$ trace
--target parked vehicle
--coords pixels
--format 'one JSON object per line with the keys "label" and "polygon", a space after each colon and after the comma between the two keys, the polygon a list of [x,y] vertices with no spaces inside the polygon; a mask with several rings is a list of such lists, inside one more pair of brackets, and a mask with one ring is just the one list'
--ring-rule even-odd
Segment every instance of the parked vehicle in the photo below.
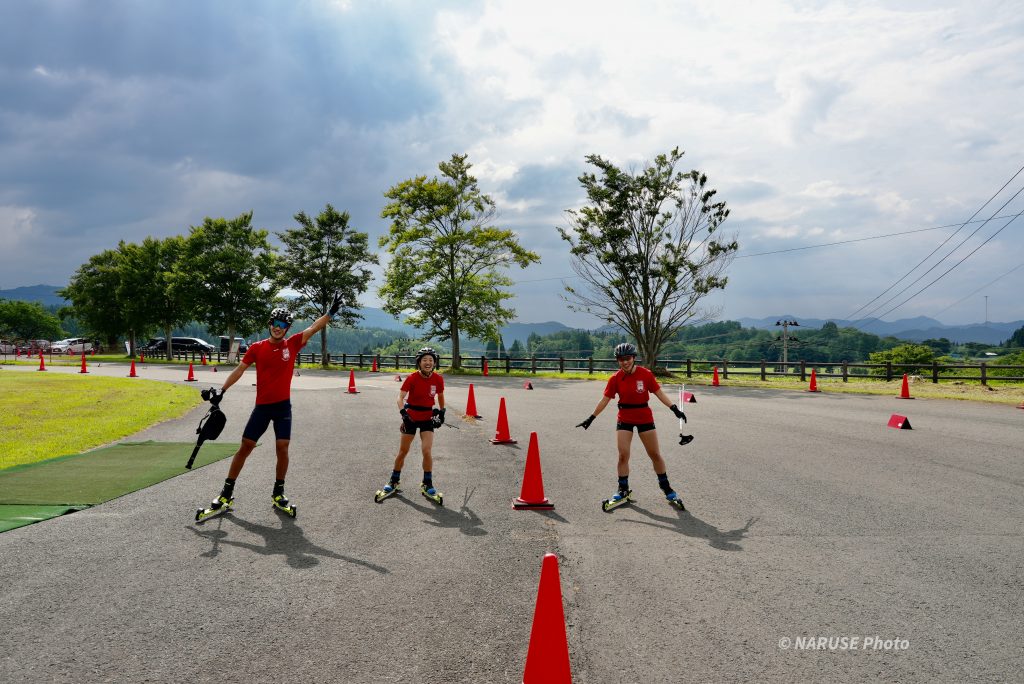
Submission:
{"label": "parked vehicle", "polygon": [[150,353],[166,351],[166,345],[165,338],[161,337],[157,338],[150,338],[148,342],[141,346],[138,350],[144,353]]}
{"label": "parked vehicle", "polygon": [[26,344],[29,353],[34,355],[40,353],[49,353],[52,345],[51,341],[45,340],[28,340]]}
{"label": "parked vehicle", "polygon": [[93,342],[85,338],[68,338],[70,339],[60,340],[53,343],[50,348],[50,353],[55,354],[78,354],[92,352],[94,348]]}
{"label": "parked vehicle", "polygon": [[[227,353],[230,351],[229,346],[229,338],[226,336],[220,336],[220,353]],[[243,354],[248,350],[248,343],[243,338],[237,337],[235,339],[239,345],[238,353]]]}
{"label": "parked vehicle", "polygon": [[172,350],[174,353],[185,352],[194,352],[204,354],[208,356],[215,351],[215,347],[211,344],[198,338],[188,337],[172,337]]}
{"label": "parked vehicle", "polygon": [[12,341],[0,339],[0,354],[14,354],[16,346]]}

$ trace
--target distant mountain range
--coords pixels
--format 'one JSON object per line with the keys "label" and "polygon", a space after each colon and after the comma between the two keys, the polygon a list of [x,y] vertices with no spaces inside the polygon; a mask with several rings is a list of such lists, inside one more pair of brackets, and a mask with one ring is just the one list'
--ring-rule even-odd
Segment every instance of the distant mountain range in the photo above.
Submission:
{"label": "distant mountain range", "polygon": [[[787,314],[762,318],[741,318],[737,320],[745,328],[774,329],[778,320],[796,320],[804,327],[818,329],[827,322],[834,322],[840,327],[855,327],[864,332],[918,342],[928,339],[946,338],[955,343],[974,342],[994,345],[1006,340],[1018,329],[1024,326],[1024,320],[1009,322],[989,322],[985,324],[947,325],[928,317],[917,317],[887,322],[874,319],[859,321],[807,318]],[[516,340],[525,345],[531,334],[545,335],[575,328],[556,321],[539,323],[511,323],[501,329],[503,342],[507,349]],[[36,301],[46,305],[64,305],[68,303],[56,294],[59,286],[38,285],[0,290],[0,299]],[[363,317],[360,326],[400,331],[412,337],[417,336],[417,329],[377,308],[366,307],[359,309]],[[597,329],[603,332],[615,329],[607,325]]]}

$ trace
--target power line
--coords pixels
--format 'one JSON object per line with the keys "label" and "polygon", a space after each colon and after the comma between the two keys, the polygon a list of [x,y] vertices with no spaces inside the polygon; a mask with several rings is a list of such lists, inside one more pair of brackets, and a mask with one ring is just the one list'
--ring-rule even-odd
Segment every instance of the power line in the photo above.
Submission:
{"label": "power line", "polygon": [[986,288],[989,287],[1010,274],[1024,266],[1024,263],[1022,263],[983,286],[972,292],[956,302],[951,304],[932,315],[933,318],[937,317],[938,315],[959,304]]}

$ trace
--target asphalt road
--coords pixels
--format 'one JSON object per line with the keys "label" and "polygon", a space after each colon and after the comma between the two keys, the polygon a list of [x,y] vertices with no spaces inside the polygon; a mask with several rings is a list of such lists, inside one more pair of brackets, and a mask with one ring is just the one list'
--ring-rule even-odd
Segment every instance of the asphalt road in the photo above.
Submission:
{"label": "asphalt road", "polygon": [[[389,475],[398,440],[395,376],[359,374],[357,395],[346,394],[348,374],[305,372],[293,384],[294,428],[287,492],[300,509],[295,521],[272,510],[273,443],[260,443],[237,484],[235,512],[198,526],[193,511],[217,495],[228,465],[226,460],[97,507],[0,535],[0,618],[3,624],[0,682],[521,682],[543,554],[558,554],[574,682],[863,681],[937,682],[1020,681],[1024,660],[1020,627],[1024,606],[1022,522],[1024,410],[962,402],[696,386],[697,403],[685,406],[694,443],[678,446],[678,424],[666,408],[655,411],[669,476],[690,510],[680,513],[665,503],[645,454],[635,439],[631,482],[638,504],[604,514],[599,503],[615,490],[614,412],[607,410],[587,432],[571,427],[592,412],[602,383],[537,379],[531,392],[520,381],[491,376],[473,381],[481,420],[439,430],[435,442],[435,483],[446,496],[439,509],[418,494],[418,441],[404,467],[405,494],[376,505],[371,498]],[[557,505],[553,512],[514,511],[531,431],[538,432],[546,495]],[[254,400],[253,371],[225,396],[228,425],[220,440],[237,441]],[[202,408],[131,438],[191,442]],[[514,447],[490,445],[501,396],[507,401]],[[465,410],[468,378],[446,379],[451,414]],[[142,376],[181,381],[185,372],[146,365]],[[913,431],[885,427],[892,412],[910,416]],[[200,368],[197,389],[222,382],[224,375]],[[124,375],[126,368],[103,365],[92,373]]]}

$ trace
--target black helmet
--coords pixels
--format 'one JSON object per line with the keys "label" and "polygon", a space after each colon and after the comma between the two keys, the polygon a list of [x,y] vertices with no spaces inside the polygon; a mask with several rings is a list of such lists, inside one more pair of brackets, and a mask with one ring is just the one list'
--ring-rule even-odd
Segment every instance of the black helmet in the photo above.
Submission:
{"label": "black helmet", "polygon": [[419,369],[420,363],[423,358],[428,355],[433,357],[435,369],[439,366],[440,361],[437,353],[433,348],[427,347],[423,347],[417,353],[415,359],[415,365],[417,369]]}
{"label": "black helmet", "polygon": [[637,355],[637,349],[633,344],[624,342],[617,345],[614,350],[614,357],[619,358],[631,356],[636,357]]}
{"label": "black helmet", "polygon": [[271,311],[268,323],[272,325],[274,320],[281,320],[291,325],[294,319],[292,312],[285,308],[281,307],[277,307]]}

